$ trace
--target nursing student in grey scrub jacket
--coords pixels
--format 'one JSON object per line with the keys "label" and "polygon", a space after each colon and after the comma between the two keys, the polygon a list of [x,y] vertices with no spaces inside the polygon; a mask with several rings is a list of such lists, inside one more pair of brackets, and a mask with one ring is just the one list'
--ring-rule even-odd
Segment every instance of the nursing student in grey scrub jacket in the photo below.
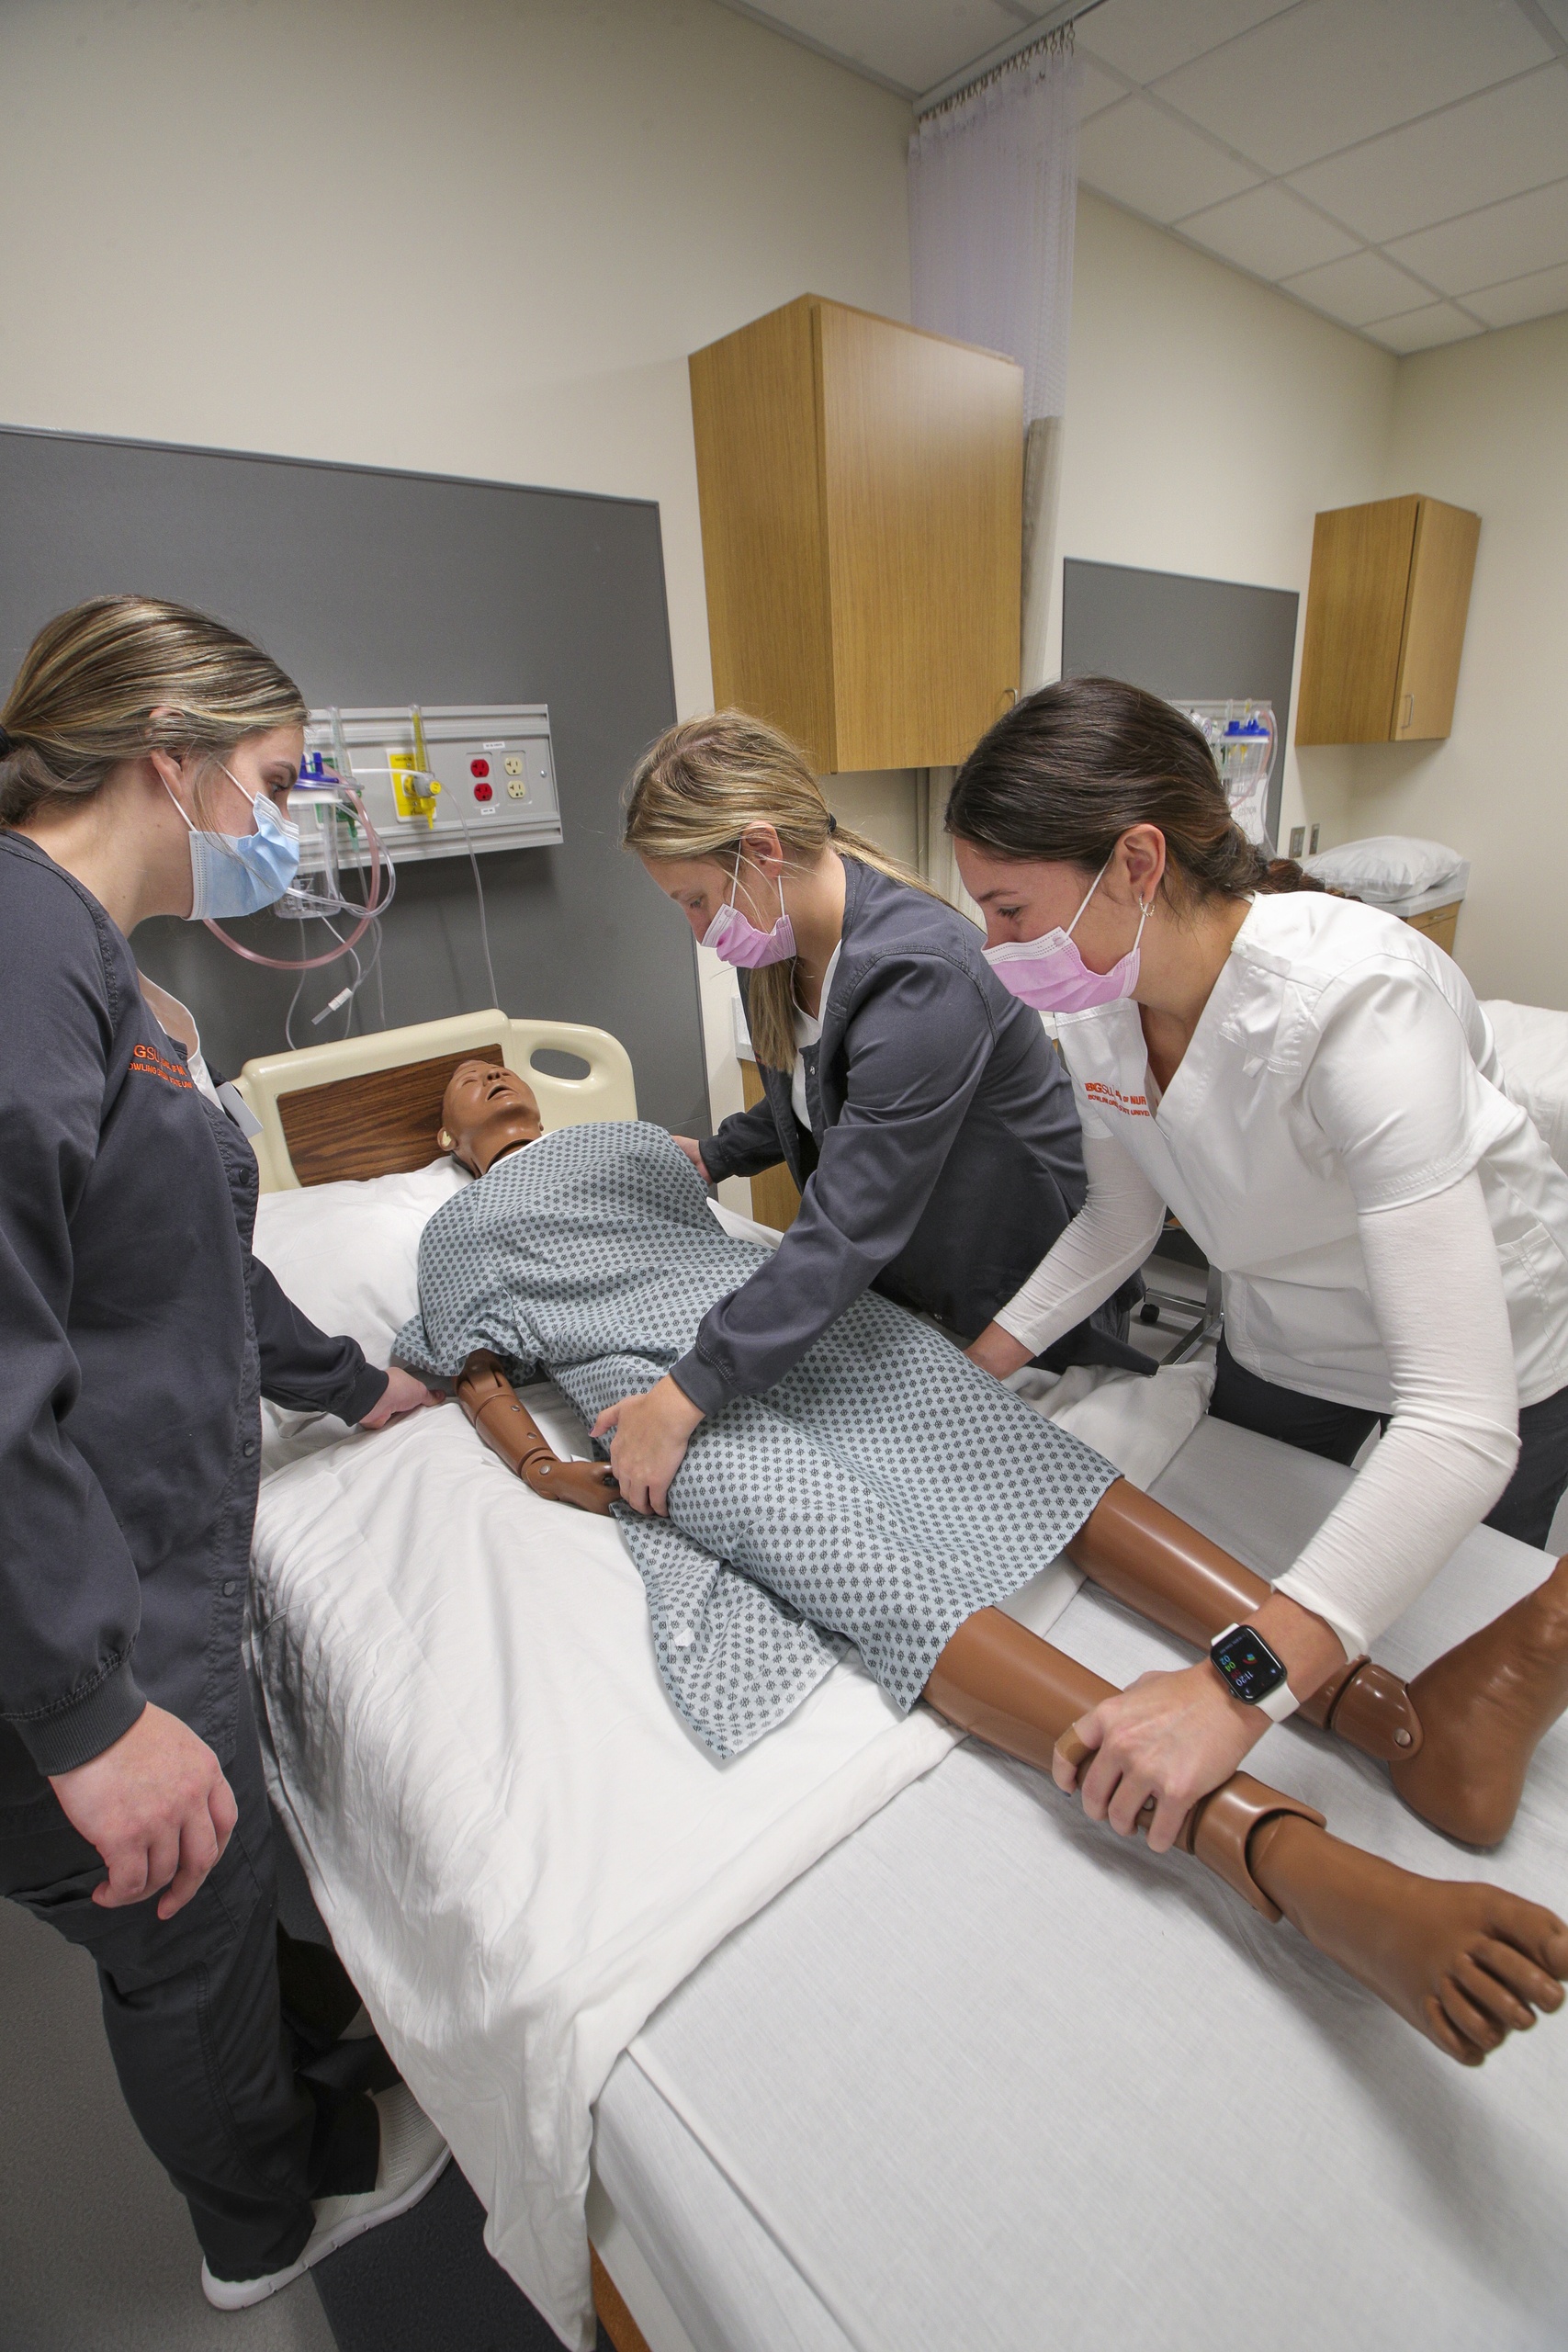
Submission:
{"label": "nursing student in grey scrub jacket", "polygon": [[[599,1418],[625,1500],[660,1514],[694,1428],[733,1398],[770,1389],[868,1286],[934,1317],[963,1343],[976,1336],[1039,1258],[1042,1233],[1059,1234],[1086,1197],[1079,1128],[1069,1084],[1037,1018],[1007,994],[986,964],[976,927],[866,842],[837,826],[803,753],[764,723],[728,711],[672,728],[642,758],[628,793],[626,840],[704,942],[738,969],[765,1098],[704,1142],[677,1138],[708,1182],[785,1162],[803,1194],[799,1214],[773,1259],[705,1316],[691,1351],[648,1394],[622,1399]],[[1125,1302],[1116,1298],[1066,1337],[1051,1360],[1145,1363],[1124,1344]]]}
{"label": "nursing student in grey scrub jacket", "polygon": [[287,803],[302,759],[305,707],[296,685],[254,646],[206,616],[154,599],[101,597],[48,623],[30,647],[0,716],[0,1891],[89,1952],[98,1970],[108,2042],[131,2115],[191,2209],[209,2300],[226,2309],[262,2300],[334,2242],[333,2230],[389,2217],[444,2149],[400,2085],[372,2098],[299,2075],[280,2006],[271,1818],[241,1657],[264,1397],[373,1429],[430,1399],[411,1374],[370,1366],[354,1340],[316,1330],[252,1253],[258,1163],[186,1043],[164,1028],[141,988],[128,936],[146,916],[239,915],[276,900],[297,863]]}

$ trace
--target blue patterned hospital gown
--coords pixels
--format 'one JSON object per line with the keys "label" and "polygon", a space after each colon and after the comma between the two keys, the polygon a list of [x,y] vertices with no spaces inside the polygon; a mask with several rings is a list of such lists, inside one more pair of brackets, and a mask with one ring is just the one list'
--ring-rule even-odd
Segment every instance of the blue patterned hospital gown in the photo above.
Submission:
{"label": "blue patterned hospital gown", "polygon": [[[914,1704],[948,1638],[975,1610],[1005,1598],[1062,1550],[1117,1475],[1114,1467],[972,1365],[950,1341],[889,1300],[868,1290],[771,1391],[735,1400],[699,1426],[670,1491],[668,1521],[615,1510],[647,1591],[658,1661],[673,1704],[699,1738],[720,1758],[737,1755],[785,1718],[832,1665],[842,1636],[902,1710]],[[476,1348],[492,1349],[523,1378],[547,1373],[588,1420],[625,1395],[649,1389],[688,1350],[705,1313],[763,1261],[762,1247],[728,1237],[710,1213],[705,1185],[665,1130],[639,1122],[565,1127],[502,1160],[430,1218],[419,1248],[420,1312],[399,1335],[394,1353],[412,1368],[455,1376]]]}

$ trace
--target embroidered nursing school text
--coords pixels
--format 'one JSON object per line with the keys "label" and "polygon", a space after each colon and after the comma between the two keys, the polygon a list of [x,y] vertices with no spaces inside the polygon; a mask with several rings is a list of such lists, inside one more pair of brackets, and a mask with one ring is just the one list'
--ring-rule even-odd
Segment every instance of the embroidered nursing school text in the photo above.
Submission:
{"label": "embroidered nursing school text", "polygon": [[1151,1114],[1145,1094],[1128,1094],[1114,1087],[1092,1080],[1084,1082],[1084,1092],[1092,1104],[1133,1117],[1151,1117]]}
{"label": "embroidered nursing school text", "polygon": [[174,1062],[150,1045],[139,1044],[132,1048],[131,1071],[158,1077],[170,1085],[184,1091],[194,1091],[194,1084],[185,1068]]}

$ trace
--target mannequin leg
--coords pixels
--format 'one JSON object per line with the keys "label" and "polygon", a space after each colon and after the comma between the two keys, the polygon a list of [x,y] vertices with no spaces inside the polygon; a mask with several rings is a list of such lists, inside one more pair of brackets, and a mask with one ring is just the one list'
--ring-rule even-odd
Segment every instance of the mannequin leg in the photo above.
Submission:
{"label": "mannequin leg", "polygon": [[[1565,1557],[1540,1588],[1427,1668],[1407,1687],[1386,1669],[1367,1659],[1354,1660],[1302,1706],[1302,1716],[1390,1767],[1395,1792],[1427,1824],[1462,1842],[1483,1847],[1497,1844],[1513,1822],[1534,1747],[1568,1704],[1568,1562]],[[1224,1627],[1257,1608],[1273,1588],[1123,1479],[1110,1488],[1067,1550],[1075,1564],[1114,1598],[1196,1647],[1204,1647]]]}
{"label": "mannequin leg", "polygon": [[1506,1835],[1517,1811],[1529,1763],[1539,1741],[1568,1705],[1568,1560],[1566,1555],[1537,1589],[1424,1669],[1409,1686],[1410,1701],[1427,1730],[1420,1750],[1392,1763],[1394,1791],[1422,1817],[1454,1838],[1477,1847],[1493,1847]]}
{"label": "mannequin leg", "polygon": [[[1476,2064],[1507,2035],[1533,2022],[1533,2010],[1560,2007],[1568,1970],[1568,1928],[1551,1912],[1494,1887],[1426,1880],[1334,1839],[1313,1810],[1239,1773],[1193,1809],[1179,1842],[1267,1917],[1287,1917],[1308,1939],[1461,2064]],[[992,1608],[966,1619],[942,1652],[923,1695],[937,1713],[988,1744],[1044,1771],[1071,1724],[1112,1690],[1111,1686]]]}

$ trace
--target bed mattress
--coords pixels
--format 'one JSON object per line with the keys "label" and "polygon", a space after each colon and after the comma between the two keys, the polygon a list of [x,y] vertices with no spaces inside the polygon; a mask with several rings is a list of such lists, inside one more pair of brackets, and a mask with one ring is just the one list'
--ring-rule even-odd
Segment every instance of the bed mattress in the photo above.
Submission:
{"label": "bed mattress", "polygon": [[[1251,2352],[1256,2345],[1540,2348],[1568,2341],[1568,2015],[1509,2043],[1474,2075],[1452,2065],[1281,1926],[1270,1928],[1191,1865],[1114,1842],[1027,1770],[965,1744],[728,1939],[656,2012],[613,2071],[597,2108],[596,2174],[694,2352],[926,2352],[1134,2342],[1145,2352]],[[1320,1804],[1337,1830],[1432,1875],[1494,1878],[1562,1908],[1568,1893],[1568,1738],[1561,1727],[1542,1747],[1519,1821],[1497,1857],[1466,1855],[1404,1813],[1377,1769],[1298,1725],[1269,1731],[1256,1770]],[[1348,1474],[1240,1430],[1205,1421],[1155,1487],[1159,1498],[1266,1572],[1278,1572],[1331,1506]],[[1396,1669],[1415,1667],[1540,1577],[1543,1555],[1481,1529],[1381,1652]],[[1116,1680],[1179,1657],[1178,1647],[1086,1589],[1051,1638]]]}

